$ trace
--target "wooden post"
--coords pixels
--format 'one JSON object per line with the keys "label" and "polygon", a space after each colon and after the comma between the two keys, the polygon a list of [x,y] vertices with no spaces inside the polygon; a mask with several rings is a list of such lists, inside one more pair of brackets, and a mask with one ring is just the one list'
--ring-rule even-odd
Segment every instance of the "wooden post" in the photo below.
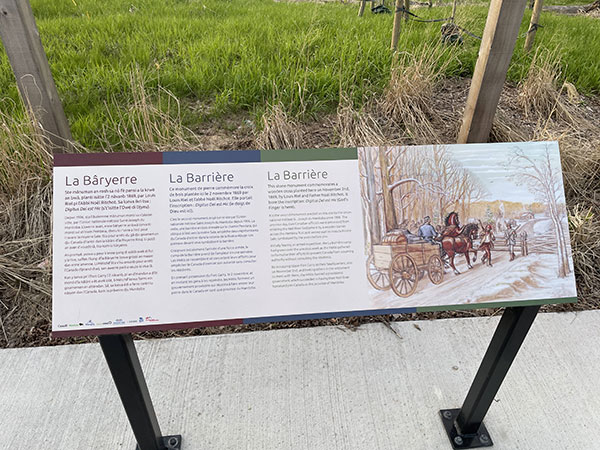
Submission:
{"label": "wooden post", "polygon": [[404,17],[406,22],[408,22],[409,18],[410,4],[410,0],[404,0]]}
{"label": "wooden post", "polygon": [[394,16],[393,29],[391,45],[391,50],[396,51],[397,47],[399,35],[401,28],[401,16],[402,18],[401,9],[403,4],[403,0],[396,0],[395,5]]}
{"label": "wooden post", "polygon": [[59,98],[46,56],[43,49],[31,7],[28,0],[0,0],[0,36],[16,79],[20,94],[25,105],[38,123],[51,144],[55,152],[69,151],[72,139],[70,129]]}
{"label": "wooden post", "polygon": [[363,16],[367,0],[361,0],[359,9],[358,16],[361,17]]}
{"label": "wooden post", "polygon": [[543,5],[543,0],[535,0],[530,23],[525,42],[524,47],[524,52],[529,52],[533,44]]}
{"label": "wooden post", "polygon": [[517,38],[519,29],[523,16],[527,0],[492,0],[490,6],[484,32],[463,118],[463,122],[458,139],[458,143],[477,142],[487,142],[491,130],[493,120]]}

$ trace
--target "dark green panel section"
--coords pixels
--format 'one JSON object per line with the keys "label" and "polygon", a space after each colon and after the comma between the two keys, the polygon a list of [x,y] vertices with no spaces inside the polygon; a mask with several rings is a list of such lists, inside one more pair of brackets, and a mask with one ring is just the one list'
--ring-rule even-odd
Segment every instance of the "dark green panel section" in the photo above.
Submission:
{"label": "dark green panel section", "polygon": [[344,149],[309,149],[287,150],[261,150],[261,162],[273,162],[327,160],[357,160],[357,148],[346,148]]}
{"label": "dark green panel section", "polygon": [[577,301],[577,297],[564,297],[566,298],[552,299],[545,299],[521,301],[495,302],[449,305],[443,306],[421,307],[417,307],[417,312],[455,311],[488,308],[515,307],[520,307],[549,304],[572,303]]}

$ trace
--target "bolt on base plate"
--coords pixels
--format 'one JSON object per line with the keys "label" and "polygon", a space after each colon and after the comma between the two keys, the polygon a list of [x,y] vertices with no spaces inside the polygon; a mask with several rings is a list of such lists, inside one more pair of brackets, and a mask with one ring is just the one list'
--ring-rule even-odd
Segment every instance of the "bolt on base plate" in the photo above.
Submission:
{"label": "bolt on base plate", "polygon": [[[161,437],[161,450],[181,450],[182,435],[171,435],[169,436],[165,436]],[[136,445],[136,450],[140,450],[139,445]]]}
{"label": "bolt on base plate", "polygon": [[456,419],[459,415],[460,409],[447,409],[445,410],[440,410],[442,421],[452,445],[454,449],[470,449],[484,447],[489,447],[493,445],[492,440],[484,424],[482,423],[477,433],[473,434],[459,434],[455,424]]}

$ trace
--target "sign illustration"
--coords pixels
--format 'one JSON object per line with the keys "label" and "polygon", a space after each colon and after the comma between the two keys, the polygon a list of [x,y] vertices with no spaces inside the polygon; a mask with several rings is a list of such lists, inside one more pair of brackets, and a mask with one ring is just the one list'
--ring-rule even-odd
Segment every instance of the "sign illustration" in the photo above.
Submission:
{"label": "sign illustration", "polygon": [[557,143],[542,143],[360,148],[358,152],[366,242],[366,274],[371,285],[370,296],[375,307],[384,308],[400,305],[435,306],[443,297],[445,303],[475,304],[514,299],[556,298],[574,295],[574,281],[565,202]]}

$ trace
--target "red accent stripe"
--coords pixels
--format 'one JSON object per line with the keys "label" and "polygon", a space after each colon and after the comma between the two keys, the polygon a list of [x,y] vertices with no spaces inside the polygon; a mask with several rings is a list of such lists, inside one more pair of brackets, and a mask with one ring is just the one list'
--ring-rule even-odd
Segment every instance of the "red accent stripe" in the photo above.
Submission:
{"label": "red accent stripe", "polygon": [[196,328],[243,324],[243,319],[232,319],[228,320],[222,320],[195,322],[189,322],[165,324],[130,326],[117,327],[97,329],[81,329],[77,330],[51,331],[51,338],[57,338],[83,336],[95,336],[113,334],[124,334],[141,332],[146,331],[164,331],[176,329]]}
{"label": "red accent stripe", "polygon": [[135,165],[158,164],[162,164],[163,160],[163,155],[159,152],[141,152],[137,153],[88,153],[72,154],[54,153],[54,167],[84,166],[117,165]]}

